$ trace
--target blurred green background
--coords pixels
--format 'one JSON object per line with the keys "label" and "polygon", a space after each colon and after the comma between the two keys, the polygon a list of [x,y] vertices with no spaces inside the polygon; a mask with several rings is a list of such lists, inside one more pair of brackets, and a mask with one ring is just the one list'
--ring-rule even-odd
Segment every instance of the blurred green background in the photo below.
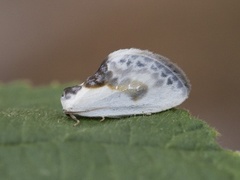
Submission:
{"label": "blurred green background", "polygon": [[227,1],[223,0],[184,1],[170,0],[150,0],[146,1],[116,0],[112,1],[108,0],[97,1],[81,0],[77,1],[71,0],[34,1],[30,0],[14,1],[1,0],[0,5],[0,82],[9,82],[21,79],[28,79],[35,85],[42,85],[56,81],[64,83],[76,80],[80,83],[96,71],[102,61],[110,52],[122,48],[134,47],[153,51],[169,58],[180,66],[187,73],[192,85],[192,91],[190,97],[181,107],[188,108],[193,115],[203,119],[222,134],[218,141],[224,147],[240,151],[240,117],[239,105],[240,79],[240,1],[234,0]]}

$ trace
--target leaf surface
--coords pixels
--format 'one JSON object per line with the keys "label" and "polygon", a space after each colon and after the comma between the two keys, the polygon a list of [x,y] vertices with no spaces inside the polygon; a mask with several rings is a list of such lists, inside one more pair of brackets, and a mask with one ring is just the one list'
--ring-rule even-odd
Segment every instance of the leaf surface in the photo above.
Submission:
{"label": "leaf surface", "polygon": [[99,118],[81,118],[81,122],[79,126],[73,127],[74,121],[70,119],[62,113],[60,98],[64,86],[59,85],[55,85],[33,88],[23,83],[12,83],[12,84],[0,86],[0,179],[101,179],[180,179],[189,179],[193,180],[198,179],[221,179],[240,179],[240,157],[238,153],[222,149],[216,142],[216,137],[218,133],[204,122],[190,115],[187,111],[179,109],[173,109],[149,116],[143,115],[135,116],[119,119],[107,119],[103,122],[99,122]]}

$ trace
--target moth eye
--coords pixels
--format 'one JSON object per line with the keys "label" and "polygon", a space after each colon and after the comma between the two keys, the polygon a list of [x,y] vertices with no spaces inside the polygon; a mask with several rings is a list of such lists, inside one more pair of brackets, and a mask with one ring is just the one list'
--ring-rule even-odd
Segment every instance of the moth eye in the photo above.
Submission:
{"label": "moth eye", "polygon": [[78,92],[79,91],[81,90],[82,86],[72,86],[74,87],[69,87],[65,88],[63,93],[62,96],[63,98],[68,99],[73,95],[76,95]]}

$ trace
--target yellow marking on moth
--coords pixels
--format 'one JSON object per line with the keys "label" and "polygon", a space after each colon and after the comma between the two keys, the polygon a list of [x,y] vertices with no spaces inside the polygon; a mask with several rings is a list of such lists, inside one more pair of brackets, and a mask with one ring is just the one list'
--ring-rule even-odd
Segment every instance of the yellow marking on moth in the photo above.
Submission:
{"label": "yellow marking on moth", "polygon": [[145,84],[139,81],[135,80],[134,80],[129,83],[121,83],[117,85],[113,86],[115,85],[108,84],[108,86],[112,89],[120,91],[124,93],[125,93],[130,96],[132,100],[136,101],[140,99],[146,94],[148,90],[148,86]]}

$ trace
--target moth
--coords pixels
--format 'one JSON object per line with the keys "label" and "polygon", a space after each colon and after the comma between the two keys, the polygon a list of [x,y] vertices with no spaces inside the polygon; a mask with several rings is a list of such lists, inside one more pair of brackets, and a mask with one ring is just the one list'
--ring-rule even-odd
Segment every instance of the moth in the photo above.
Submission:
{"label": "moth", "polygon": [[111,53],[107,57],[100,66],[96,73],[89,77],[82,84],[65,88],[61,98],[61,103],[65,114],[77,121],[76,125],[80,122],[75,116],[96,117],[117,117],[142,114],[149,114],[163,111],[174,107],[180,104],[188,98],[191,89],[189,81],[184,72],[176,65],[171,62],[167,58],[149,51],[132,48],[130,49],[121,49]]}

